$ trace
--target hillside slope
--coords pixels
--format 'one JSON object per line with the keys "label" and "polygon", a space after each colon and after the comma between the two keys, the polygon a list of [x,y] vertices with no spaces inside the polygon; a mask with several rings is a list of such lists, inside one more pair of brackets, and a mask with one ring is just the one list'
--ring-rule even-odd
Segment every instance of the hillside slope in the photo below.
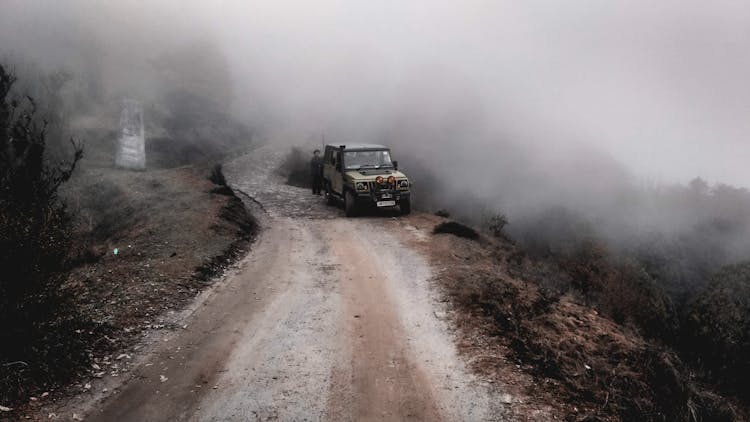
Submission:
{"label": "hillside slope", "polygon": [[[460,336],[460,349],[474,371],[485,379],[496,383],[509,384],[534,399],[534,404],[547,403],[568,420],[587,420],[692,421],[696,420],[729,421],[746,419],[741,406],[706,389],[693,379],[692,371],[669,348],[642,336],[636,328],[618,323],[586,303],[585,298],[574,289],[562,290],[556,287],[567,282],[565,272],[553,262],[530,258],[509,241],[483,236],[473,240],[449,234],[428,234],[446,218],[422,214],[400,222],[403,232],[422,232],[420,237],[407,236],[411,245],[429,258],[437,269],[435,281],[450,309],[447,318]],[[534,405],[521,404],[528,408],[525,414],[534,413]],[[623,301],[630,300],[628,293],[623,291],[620,296]]]}

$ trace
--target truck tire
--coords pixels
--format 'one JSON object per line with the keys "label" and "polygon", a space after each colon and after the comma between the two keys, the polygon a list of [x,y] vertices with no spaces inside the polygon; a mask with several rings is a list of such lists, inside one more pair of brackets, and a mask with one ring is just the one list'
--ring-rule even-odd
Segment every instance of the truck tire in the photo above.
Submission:
{"label": "truck tire", "polygon": [[410,198],[406,198],[408,199],[403,199],[399,201],[400,211],[401,211],[401,215],[407,215],[411,213],[411,207]]}
{"label": "truck tire", "polygon": [[324,189],[326,200],[326,204],[330,206],[330,205],[334,205],[335,201],[335,199],[331,190],[331,186],[329,181],[324,181]]}
{"label": "truck tire", "polygon": [[351,191],[347,190],[344,196],[344,201],[345,215],[348,217],[352,217],[356,215],[356,203],[354,195]]}

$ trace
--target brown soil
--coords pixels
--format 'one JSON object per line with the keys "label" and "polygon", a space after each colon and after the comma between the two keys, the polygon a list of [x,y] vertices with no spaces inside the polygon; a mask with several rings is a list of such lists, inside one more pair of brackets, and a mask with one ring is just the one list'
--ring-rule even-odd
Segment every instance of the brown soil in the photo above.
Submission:
{"label": "brown soil", "polygon": [[[70,274],[68,286],[75,290],[84,303],[99,319],[129,332],[137,332],[163,312],[180,308],[202,288],[205,281],[215,274],[246,246],[251,237],[254,224],[239,199],[210,182],[206,169],[186,168],[145,172],[108,171],[84,176],[88,180],[96,180],[96,184],[79,187],[80,195],[84,196],[105,186],[118,191],[117,195],[93,206],[99,208],[95,213],[107,227],[103,233],[97,229],[97,220],[92,221],[89,246],[94,255],[102,254],[95,263],[81,265]],[[83,216],[89,210],[82,209]]]}

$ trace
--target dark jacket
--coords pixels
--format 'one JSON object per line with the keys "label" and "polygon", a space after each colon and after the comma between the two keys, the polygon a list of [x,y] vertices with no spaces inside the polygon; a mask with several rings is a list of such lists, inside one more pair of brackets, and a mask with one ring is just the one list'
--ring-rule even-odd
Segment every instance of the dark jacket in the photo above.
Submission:
{"label": "dark jacket", "polygon": [[320,176],[322,175],[323,167],[323,161],[322,157],[315,157],[315,156],[311,159],[310,164],[311,176]]}

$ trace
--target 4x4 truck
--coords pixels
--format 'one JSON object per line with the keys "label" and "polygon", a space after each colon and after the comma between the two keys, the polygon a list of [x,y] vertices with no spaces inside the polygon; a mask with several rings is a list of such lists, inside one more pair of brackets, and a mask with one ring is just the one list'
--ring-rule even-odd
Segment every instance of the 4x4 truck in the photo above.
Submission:
{"label": "4x4 truck", "polygon": [[409,214],[411,210],[410,193],[410,183],[406,175],[398,170],[398,162],[392,161],[389,148],[381,145],[371,144],[351,144],[347,145],[326,145],[324,153],[323,180],[325,194],[329,203],[343,201],[347,217],[354,216],[360,207],[369,206],[375,206],[381,208],[399,207],[401,214]]}

